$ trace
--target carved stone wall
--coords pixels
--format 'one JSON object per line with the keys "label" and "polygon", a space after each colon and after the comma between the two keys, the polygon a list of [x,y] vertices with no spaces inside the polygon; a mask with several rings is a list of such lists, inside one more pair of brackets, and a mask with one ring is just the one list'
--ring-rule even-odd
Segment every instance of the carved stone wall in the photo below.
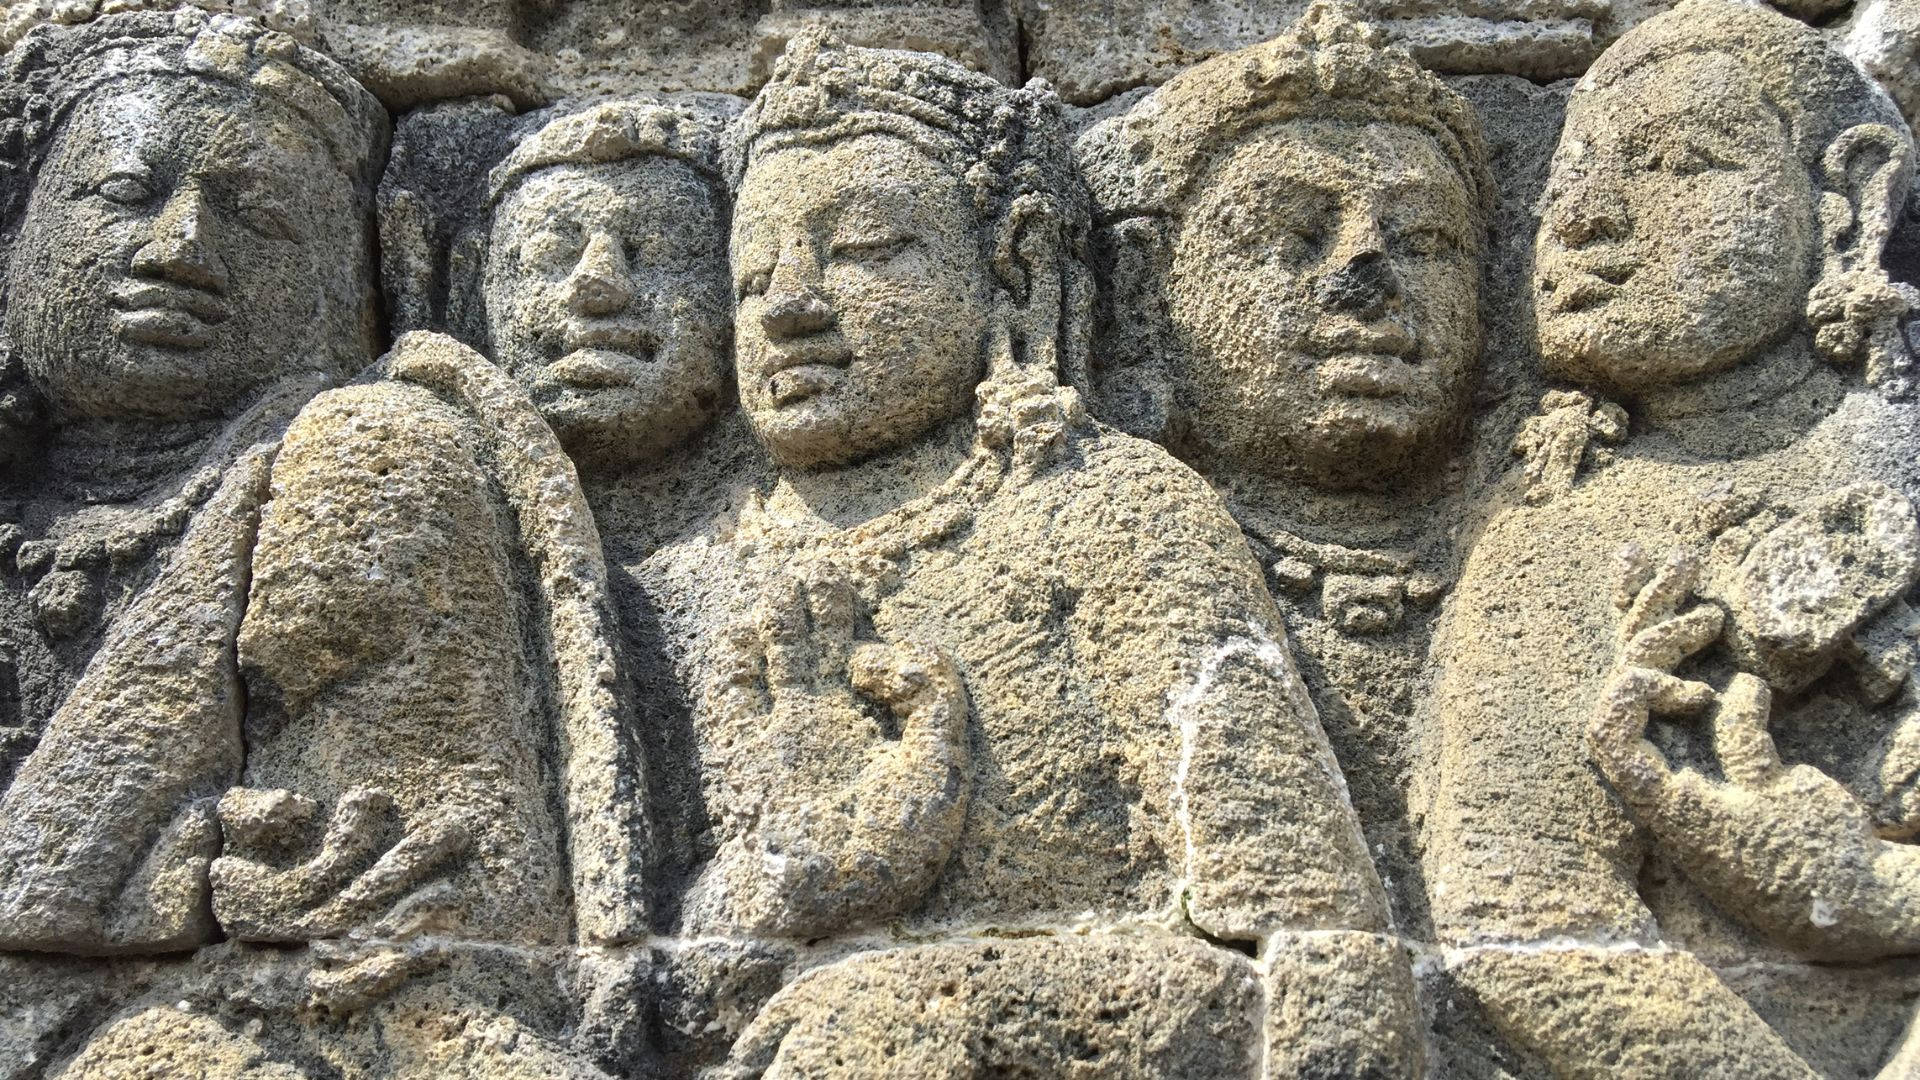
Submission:
{"label": "carved stone wall", "polygon": [[796,0],[10,0],[0,36],[0,1077],[1427,1077],[1920,1078],[1920,414],[1920,196],[1913,195],[1920,11],[1912,1],[1536,0],[811,2]]}

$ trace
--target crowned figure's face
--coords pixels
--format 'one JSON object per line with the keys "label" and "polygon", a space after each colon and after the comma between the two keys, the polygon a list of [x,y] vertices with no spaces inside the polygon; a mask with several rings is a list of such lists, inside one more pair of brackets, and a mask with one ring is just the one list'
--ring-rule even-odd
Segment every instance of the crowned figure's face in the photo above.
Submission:
{"label": "crowned figure's face", "polygon": [[1464,414],[1477,363],[1480,244],[1470,189],[1431,135],[1411,126],[1308,119],[1272,125],[1233,144],[1198,184],[1175,228],[1166,296],[1176,347],[1173,377],[1190,433],[1208,452],[1254,470],[1334,487],[1387,485],[1424,455],[1441,454]]}
{"label": "crowned figure's face", "polygon": [[984,373],[984,346],[994,315],[992,279],[984,259],[980,220],[968,191],[948,167],[903,138],[867,134],[822,145],[791,146],[755,157],[738,194],[730,248],[737,299],[735,350],[740,400],[757,434],[780,464],[801,469],[845,464],[907,444],[972,408],[973,389]]}
{"label": "crowned figure's face", "polygon": [[724,400],[731,311],[724,237],[725,208],[716,186],[683,160],[655,156],[606,163],[556,165],[528,175],[502,200],[493,217],[485,287],[489,329],[495,359],[523,383],[569,453],[586,468],[629,466],[672,447],[712,418]]}
{"label": "crowned figure's face", "polygon": [[1570,376],[1628,393],[1687,381],[1737,365],[1797,325],[1815,268],[1813,194],[1808,176],[1793,154],[1784,120],[1762,97],[1757,82],[1741,63],[1723,53],[1695,51],[1645,65],[1613,82],[1573,93],[1548,183],[1535,248],[1533,290],[1539,347],[1546,362]]}
{"label": "crowned figure's face", "polygon": [[305,120],[273,99],[195,77],[171,76],[110,88],[77,105],[55,137],[31,195],[9,272],[6,331],[30,375],[62,415],[180,419],[217,416],[271,379],[307,369],[344,374],[371,359],[371,247],[355,187]]}

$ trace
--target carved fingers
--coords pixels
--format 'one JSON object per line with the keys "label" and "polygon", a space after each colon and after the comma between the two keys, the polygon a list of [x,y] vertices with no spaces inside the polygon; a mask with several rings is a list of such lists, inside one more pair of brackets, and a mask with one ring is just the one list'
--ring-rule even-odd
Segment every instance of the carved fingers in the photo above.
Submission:
{"label": "carved fingers", "polygon": [[867,643],[853,652],[850,671],[852,685],[857,691],[890,709],[899,718],[901,743],[917,748],[957,748],[964,737],[968,709],[963,681],[949,658],[937,649],[912,643],[898,644]]}
{"label": "carved fingers", "polygon": [[1755,726],[1769,756],[1773,748],[1766,731],[1767,700],[1765,684],[1749,677],[1738,677],[1723,696],[1706,683],[1679,677],[1673,673],[1687,659],[1712,644],[1720,635],[1726,618],[1718,606],[1703,604],[1681,611],[1692,598],[1699,565],[1690,555],[1676,550],[1656,565],[1637,544],[1621,551],[1622,577],[1615,604],[1623,609],[1616,663],[1588,725],[1589,746],[1595,762],[1624,799],[1640,807],[1666,805],[1701,782],[1699,775],[1677,772],[1644,734],[1653,714],[1690,716],[1719,701],[1714,730],[1739,758],[1743,775],[1758,775],[1764,760],[1755,741]]}
{"label": "carved fingers", "polygon": [[338,935],[388,913],[393,904],[426,884],[471,846],[472,825],[460,814],[439,815],[411,825],[390,844],[395,803],[384,791],[362,788],[350,791],[337,802],[314,856],[282,868],[276,865],[305,848],[318,808],[312,800],[283,790],[232,789],[221,801],[218,813],[227,831],[228,853],[215,860],[211,871],[216,916],[231,935],[245,940],[288,941]]}
{"label": "carved fingers", "polygon": [[1692,598],[1698,574],[1698,561],[1685,552],[1673,551],[1655,568],[1635,545],[1622,552],[1623,580],[1615,601],[1626,609],[1619,630],[1622,663],[1671,671],[1679,662],[1708,645],[1719,635],[1724,617],[1717,607],[1698,607],[1682,614],[1679,608]]}
{"label": "carved fingers", "polygon": [[1907,839],[1920,832],[1920,709],[1910,705],[1874,755],[1865,784],[1876,830],[1884,839]]}
{"label": "carved fingers", "polygon": [[1661,803],[1669,794],[1677,774],[1660,751],[1644,737],[1653,712],[1669,713],[1696,710],[1713,697],[1711,687],[1647,667],[1625,666],[1615,670],[1588,725],[1589,745],[1594,761],[1620,794],[1634,805]]}
{"label": "carved fingers", "polygon": [[729,642],[733,655],[728,666],[733,682],[763,681],[769,690],[814,686],[843,679],[856,632],[858,603],[853,587],[842,575],[818,566],[802,574],[784,575],[771,582],[751,611],[748,622],[735,627]]}
{"label": "carved fingers", "polygon": [[1772,785],[1781,775],[1782,765],[1769,729],[1771,710],[1771,692],[1764,680],[1747,673],[1738,673],[1719,696],[1719,705],[1713,716],[1714,748],[1727,782],[1737,786],[1760,790]]}

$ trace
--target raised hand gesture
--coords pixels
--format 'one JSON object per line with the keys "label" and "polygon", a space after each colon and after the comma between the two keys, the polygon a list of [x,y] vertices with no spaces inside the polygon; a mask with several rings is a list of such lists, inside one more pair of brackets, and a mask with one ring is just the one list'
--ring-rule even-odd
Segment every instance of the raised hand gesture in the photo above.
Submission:
{"label": "raised hand gesture", "polygon": [[716,763],[722,767],[719,849],[687,900],[688,919],[789,936],[818,936],[905,912],[926,895],[959,837],[970,790],[966,695],[959,673],[941,651],[920,644],[856,641],[856,597],[844,578],[830,569],[817,568],[777,584],[725,645],[726,684],[715,698],[720,711]]}
{"label": "raised hand gesture", "polygon": [[[1655,571],[1642,564],[1629,569],[1619,655],[1587,728],[1593,760],[1635,816],[1709,897],[1785,945],[1824,959],[1866,959],[1920,949],[1920,849],[1889,843],[1876,836],[1870,814],[1842,785],[1811,765],[1783,766],[1769,731],[1771,693],[1764,681],[1749,673],[1736,674],[1723,691],[1674,674],[1680,663],[1718,639],[1725,616],[1710,604],[1681,609],[1691,600],[1696,568],[1692,559],[1674,555]],[[1676,769],[1644,735],[1653,714],[1698,714],[1711,715],[1713,744],[1724,778],[1718,781],[1692,769]]]}

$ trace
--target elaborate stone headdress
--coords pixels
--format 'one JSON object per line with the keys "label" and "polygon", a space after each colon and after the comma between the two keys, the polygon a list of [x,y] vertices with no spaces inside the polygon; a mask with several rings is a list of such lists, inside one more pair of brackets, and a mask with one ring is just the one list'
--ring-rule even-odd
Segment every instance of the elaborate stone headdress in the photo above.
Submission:
{"label": "elaborate stone headdress", "polygon": [[492,213],[524,178],[551,166],[600,164],[660,156],[684,163],[722,189],[720,136],[737,108],[737,99],[713,94],[637,96],[584,103],[564,102],[516,117],[498,100],[479,99],[441,104],[414,111],[401,121],[381,190],[382,275],[395,332],[424,329],[444,331],[479,349],[487,345],[483,284]]}
{"label": "elaborate stone headdress", "polygon": [[1835,144],[1846,131],[1860,125],[1882,125],[1899,141],[1896,180],[1875,205],[1861,205],[1855,227],[1860,233],[1851,262],[1828,249],[1806,306],[1817,352],[1834,363],[1864,363],[1869,383],[1886,384],[1910,364],[1898,325],[1920,301],[1912,291],[1892,283],[1879,259],[1902,206],[1913,170],[1913,138],[1893,100],[1870,78],[1814,29],[1763,7],[1720,0],[1689,0],[1639,25],[1606,50],[1576,86],[1576,96],[1609,86],[1644,66],[1689,53],[1720,53],[1732,58],[1751,74],[1766,102],[1784,121],[1791,150],[1806,170],[1819,201],[1837,199],[1846,179],[1832,174],[1846,167],[1849,147]]}
{"label": "elaborate stone headdress", "polygon": [[371,193],[384,157],[387,117],[377,100],[334,61],[255,21],[186,9],[175,12],[136,12],[103,16],[75,25],[47,24],[30,31],[6,57],[4,75],[0,77],[0,189],[6,196],[5,214],[10,220],[21,207],[53,135],[75,106],[101,87],[129,79],[160,76],[196,77],[239,87],[276,100],[306,120],[359,192]]}
{"label": "elaborate stone headdress", "polygon": [[[99,15],[85,21],[41,23],[25,33],[6,54],[0,78],[0,225],[0,251],[8,248],[54,135],[75,108],[98,90],[129,80],[162,77],[191,77],[231,85],[279,102],[308,123],[368,211],[385,153],[388,117],[378,101],[333,60],[254,20],[188,8],[177,11],[141,11]],[[0,341],[0,464],[9,457],[9,447],[37,424],[42,409],[23,372]]]}
{"label": "elaborate stone headdress", "polygon": [[566,164],[597,164],[651,156],[668,157],[683,161],[719,184],[721,178],[719,143],[726,116],[715,109],[702,109],[678,102],[634,98],[597,103],[581,111],[543,114],[541,123],[524,136],[500,164],[490,172],[486,204],[491,209],[523,177],[544,167]]}
{"label": "elaborate stone headdress", "polygon": [[1101,219],[1174,213],[1218,155],[1249,132],[1294,118],[1408,125],[1428,133],[1455,166],[1483,217],[1494,193],[1480,128],[1470,103],[1399,49],[1384,46],[1382,34],[1330,0],[1318,0],[1281,37],[1209,60],[1178,75],[1118,117],[1090,130],[1078,146],[1081,163]]}
{"label": "elaborate stone headdress", "polygon": [[736,187],[753,157],[791,145],[822,144],[868,134],[892,135],[908,142],[944,163],[968,185],[984,220],[995,222],[1026,198],[1051,200],[1055,212],[1069,216],[1085,205],[1072,170],[1070,147],[1059,98],[1042,80],[1014,89],[951,60],[931,54],[848,46],[819,29],[796,36],[774,67],[773,76],[735,124],[726,149],[728,175]]}
{"label": "elaborate stone headdress", "polygon": [[[982,437],[1023,444],[1034,434],[1005,419],[1017,409],[1012,402],[1052,393],[1057,381],[1078,388],[1086,378],[1092,283],[1085,261],[1088,215],[1084,190],[1072,167],[1071,146],[1059,98],[1042,79],[1015,89],[939,55],[848,46],[821,29],[796,35],[775,65],[771,79],[730,129],[725,150],[727,173],[736,190],[754,158],[793,145],[819,145],[870,134],[898,137],[946,165],[968,188],[983,226],[980,233],[991,263],[1007,287],[1026,299],[1007,221],[1049,218],[1057,225],[1061,250],[1059,319],[1046,340],[1006,342],[980,389]],[[1063,395],[1062,416],[1077,417],[1077,398],[1071,389]]]}

